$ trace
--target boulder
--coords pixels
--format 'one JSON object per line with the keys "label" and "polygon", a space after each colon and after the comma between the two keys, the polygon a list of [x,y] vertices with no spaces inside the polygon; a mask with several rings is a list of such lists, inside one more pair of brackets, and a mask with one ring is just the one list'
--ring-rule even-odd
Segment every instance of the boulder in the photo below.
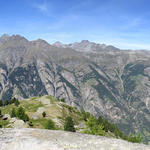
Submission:
{"label": "boulder", "polygon": [[43,107],[39,107],[37,111],[37,113],[42,114],[45,110],[45,108]]}
{"label": "boulder", "polygon": [[22,120],[17,120],[13,123],[13,127],[19,129],[19,128],[23,128],[27,127],[24,121]]}
{"label": "boulder", "polygon": [[17,121],[17,118],[12,118],[8,121],[11,123],[15,123],[13,122]]}
{"label": "boulder", "polygon": [[10,118],[11,118],[9,114],[5,114],[2,118],[4,120],[10,120]]}
{"label": "boulder", "polygon": [[41,118],[42,117],[41,113],[36,112],[32,115],[32,119],[36,120]]}
{"label": "boulder", "polygon": [[42,97],[38,100],[41,101],[42,104],[46,105],[50,105],[50,100],[45,97]]}

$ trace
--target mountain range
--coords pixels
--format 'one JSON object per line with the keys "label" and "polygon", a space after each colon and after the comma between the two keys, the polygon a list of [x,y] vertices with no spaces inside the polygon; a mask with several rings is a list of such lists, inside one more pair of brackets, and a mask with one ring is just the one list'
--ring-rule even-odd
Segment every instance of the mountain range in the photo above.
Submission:
{"label": "mountain range", "polygon": [[6,34],[0,37],[0,99],[4,100],[8,100],[14,97],[21,99],[43,95],[51,95],[58,99],[65,98],[65,100],[68,104],[84,110],[88,111],[97,117],[101,115],[119,126],[119,128],[127,134],[139,132],[143,134],[146,142],[150,141],[150,51],[142,50],[134,51],[136,50],[121,50],[111,45],[99,44],[85,40],[70,44],[63,44],[58,42],[51,44],[41,39],[33,41],[29,41],[25,38],[19,35],[10,36]]}

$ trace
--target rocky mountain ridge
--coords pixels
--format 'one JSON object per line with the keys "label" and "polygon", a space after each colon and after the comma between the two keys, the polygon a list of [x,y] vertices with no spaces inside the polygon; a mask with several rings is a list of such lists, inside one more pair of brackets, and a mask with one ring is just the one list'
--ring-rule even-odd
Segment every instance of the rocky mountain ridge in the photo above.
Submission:
{"label": "rocky mountain ridge", "polygon": [[87,40],[82,40],[81,42],[77,42],[69,44],[63,44],[60,42],[55,42],[53,45],[59,48],[71,48],[77,51],[82,52],[94,52],[103,51],[107,50],[105,51],[119,50],[119,49],[111,45],[99,44],[92,42],[91,42]]}
{"label": "rocky mountain ridge", "polygon": [[149,142],[150,134],[150,130],[149,126],[150,122],[150,51],[136,51],[126,50],[124,51],[113,47],[91,43],[88,41],[83,41],[80,43],[71,44],[68,46],[49,45],[46,41],[40,39],[35,41],[30,41],[19,35],[9,36],[5,35],[0,38],[0,97],[4,100],[9,99],[15,96],[20,99],[41,95],[51,95],[57,98],[65,98],[67,103],[90,112],[96,116],[101,115],[119,125],[120,129],[126,133],[133,132],[140,132],[145,136],[145,140]]}

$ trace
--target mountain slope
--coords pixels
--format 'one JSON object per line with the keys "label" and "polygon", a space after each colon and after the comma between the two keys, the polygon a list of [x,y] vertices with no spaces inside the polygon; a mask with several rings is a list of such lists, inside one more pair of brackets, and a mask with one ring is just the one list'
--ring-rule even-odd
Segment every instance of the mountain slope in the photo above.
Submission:
{"label": "mountain slope", "polygon": [[150,51],[127,51],[120,50],[112,46],[108,46],[89,42],[90,41],[83,41],[80,43],[76,43],[68,45],[57,44],[51,45],[41,39],[34,41],[29,41],[18,35],[14,36],[4,36],[0,38],[0,91],[1,99],[5,100],[13,97],[14,96],[20,99],[27,98],[33,96],[44,95],[49,94],[59,99],[61,98],[65,98],[67,103],[78,108],[83,108],[96,116],[101,115],[119,125],[119,128],[128,134],[130,132],[143,132],[145,139],[148,142],[150,130],[149,126],[150,122],[150,67]]}

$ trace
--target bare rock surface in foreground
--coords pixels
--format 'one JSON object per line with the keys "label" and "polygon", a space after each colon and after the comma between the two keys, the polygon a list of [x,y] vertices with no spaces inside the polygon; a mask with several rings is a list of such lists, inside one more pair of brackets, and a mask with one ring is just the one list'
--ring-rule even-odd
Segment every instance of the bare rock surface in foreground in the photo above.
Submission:
{"label": "bare rock surface in foreground", "polygon": [[150,150],[150,146],[145,145],[141,144],[135,144],[131,143],[121,140],[117,139],[113,139],[104,137],[89,135],[76,133],[72,133],[63,131],[39,130],[41,129],[1,129],[0,132],[0,150]]}

